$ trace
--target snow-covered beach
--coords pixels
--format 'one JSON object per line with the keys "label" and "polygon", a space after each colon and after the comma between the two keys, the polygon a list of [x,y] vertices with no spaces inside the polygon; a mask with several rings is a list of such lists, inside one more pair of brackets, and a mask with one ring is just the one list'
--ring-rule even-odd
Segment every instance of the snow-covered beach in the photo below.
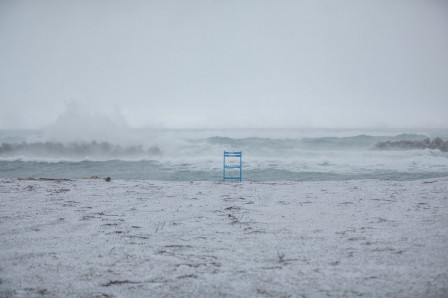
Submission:
{"label": "snow-covered beach", "polygon": [[241,183],[114,180],[108,183],[103,180],[48,181],[0,179],[0,297],[316,297],[448,297],[448,177],[430,180],[402,181],[369,180],[284,182],[245,182]]}
{"label": "snow-covered beach", "polygon": [[227,1],[181,0],[159,1],[88,0],[60,1],[0,0],[0,298],[42,297],[55,298],[185,297],[200,298],[331,297],[448,298],[448,1],[411,0]]}

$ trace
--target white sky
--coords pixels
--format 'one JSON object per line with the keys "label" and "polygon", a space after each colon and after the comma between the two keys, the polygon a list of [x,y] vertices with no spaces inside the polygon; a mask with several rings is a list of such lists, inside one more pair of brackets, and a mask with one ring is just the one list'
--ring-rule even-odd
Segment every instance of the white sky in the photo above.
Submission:
{"label": "white sky", "polygon": [[70,101],[102,114],[119,109],[131,126],[170,127],[181,128],[256,127],[448,127],[448,0],[327,0],[291,1],[235,0],[135,1],[103,0],[45,1],[0,0],[0,128],[41,128],[55,121]]}

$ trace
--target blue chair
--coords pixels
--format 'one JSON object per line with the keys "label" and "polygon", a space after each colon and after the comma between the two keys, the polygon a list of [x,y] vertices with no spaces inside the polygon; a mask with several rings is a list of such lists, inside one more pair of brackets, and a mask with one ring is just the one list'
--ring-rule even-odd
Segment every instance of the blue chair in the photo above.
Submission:
{"label": "blue chair", "polygon": [[[230,180],[237,180],[242,181],[242,153],[241,151],[235,152],[228,152],[224,151],[223,172],[223,181]],[[228,176],[226,170],[228,169],[238,169],[239,171],[239,176]],[[239,164],[227,164],[225,160],[229,158],[239,158]]]}

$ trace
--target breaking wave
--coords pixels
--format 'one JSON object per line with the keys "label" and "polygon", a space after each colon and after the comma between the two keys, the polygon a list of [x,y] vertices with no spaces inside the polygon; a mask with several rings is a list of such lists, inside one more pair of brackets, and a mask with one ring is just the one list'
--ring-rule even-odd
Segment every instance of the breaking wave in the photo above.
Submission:
{"label": "breaking wave", "polygon": [[[348,137],[292,138],[279,139],[256,137],[235,138],[218,136],[203,138],[190,138],[190,136],[173,136],[163,139],[156,137],[154,142],[160,141],[160,145],[134,145],[116,144],[111,142],[93,140],[89,142],[84,141],[76,142],[39,141],[5,142],[0,142],[0,158],[35,159],[88,160],[107,160],[116,159],[131,160],[145,159],[172,158],[200,156],[210,156],[224,150],[241,150],[249,152],[253,157],[262,157],[271,156],[287,158],[301,154],[305,151],[342,151],[369,150],[373,148],[382,149],[394,148],[398,146],[413,144],[418,148],[415,144],[427,144],[426,135],[403,134],[397,136],[387,137],[363,135]],[[142,134],[133,141],[151,139],[155,136],[146,136]],[[445,145],[442,140],[434,140],[428,148],[433,148],[435,143]]]}
{"label": "breaking wave", "polygon": [[[260,131],[247,130],[238,132],[223,130],[134,130],[126,129],[126,137],[107,135],[108,140],[100,136],[93,139],[77,140],[70,138],[59,140],[53,136],[49,138],[45,131],[18,132],[10,131],[0,131],[0,178],[29,177],[65,177],[72,178],[97,175],[103,175],[119,178],[174,180],[218,180],[222,172],[222,154],[224,150],[243,150],[244,177],[248,180],[356,179],[363,178],[394,179],[415,179],[448,175],[448,154],[430,144],[446,144],[444,140],[427,141],[428,135],[417,133],[413,134],[379,135],[360,134],[353,136],[348,135],[312,136],[308,133],[305,137],[289,131]],[[411,149],[427,149],[423,150],[378,150],[380,145],[389,149],[403,148],[402,144],[413,144]],[[413,146],[416,144],[429,144],[432,146]]]}
{"label": "breaking wave", "polygon": [[263,150],[268,149],[279,150],[283,151],[293,149],[320,150],[352,150],[369,149],[374,148],[376,143],[389,141],[393,142],[406,140],[417,141],[424,140],[428,136],[417,134],[400,134],[396,136],[378,136],[362,135],[343,137],[327,137],[305,138],[297,138],[293,139],[289,138],[280,139],[264,138],[257,137],[239,138],[241,139],[226,137],[211,137],[206,140],[208,143],[217,145],[251,149],[258,149]]}

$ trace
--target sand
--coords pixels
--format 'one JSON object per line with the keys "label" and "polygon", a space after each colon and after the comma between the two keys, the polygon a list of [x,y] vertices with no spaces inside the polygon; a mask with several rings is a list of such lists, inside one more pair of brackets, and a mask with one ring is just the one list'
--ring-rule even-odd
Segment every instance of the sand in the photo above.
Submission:
{"label": "sand", "polygon": [[114,180],[34,181],[0,180],[0,297],[328,297],[448,297],[448,177],[432,180],[406,181],[357,180],[326,182],[245,182],[241,183],[134,181]]}

